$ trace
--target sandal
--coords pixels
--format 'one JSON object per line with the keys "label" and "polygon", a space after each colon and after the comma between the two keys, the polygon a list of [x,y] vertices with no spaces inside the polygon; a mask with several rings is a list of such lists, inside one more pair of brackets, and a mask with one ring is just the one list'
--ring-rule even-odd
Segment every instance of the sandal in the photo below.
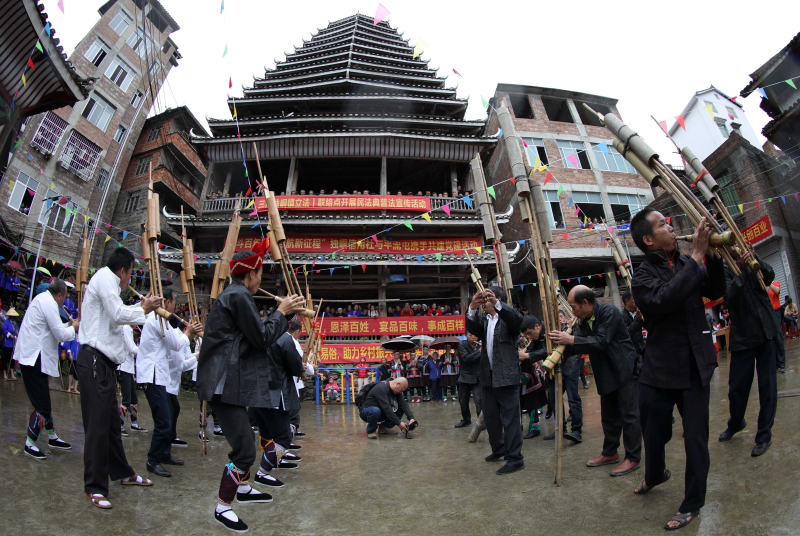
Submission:
{"label": "sandal", "polygon": [[87,493],[86,495],[92,504],[93,505],[101,509],[111,509],[112,505],[104,495],[97,493],[91,494]]}
{"label": "sandal", "polygon": [[652,485],[648,485],[644,479],[639,486],[633,492],[638,495],[643,495],[649,492],[652,488],[665,482],[669,480],[671,476],[671,472],[669,469],[665,469],[662,481]]}
{"label": "sandal", "polygon": [[[664,526],[664,530],[677,530],[684,527],[690,523],[699,512],[695,512],[683,513],[678,512],[670,518]],[[673,522],[679,523],[674,527],[669,525]]]}
{"label": "sandal", "polygon": [[126,479],[121,480],[122,485],[140,486],[147,487],[152,486],[153,482],[150,479],[142,477],[139,475],[134,475]]}

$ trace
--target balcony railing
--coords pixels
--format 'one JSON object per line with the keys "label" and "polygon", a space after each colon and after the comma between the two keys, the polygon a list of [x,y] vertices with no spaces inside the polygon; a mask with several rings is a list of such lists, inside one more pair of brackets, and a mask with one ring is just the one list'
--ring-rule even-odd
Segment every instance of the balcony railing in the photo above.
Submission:
{"label": "balcony railing", "polygon": [[[231,213],[235,207],[238,200],[242,208],[248,204],[251,198],[233,197],[229,198],[207,199],[202,201],[202,213]],[[430,197],[431,210],[435,210],[440,208],[444,205],[449,205],[450,211],[460,213],[475,213],[475,202],[471,209],[461,198],[445,197]]]}

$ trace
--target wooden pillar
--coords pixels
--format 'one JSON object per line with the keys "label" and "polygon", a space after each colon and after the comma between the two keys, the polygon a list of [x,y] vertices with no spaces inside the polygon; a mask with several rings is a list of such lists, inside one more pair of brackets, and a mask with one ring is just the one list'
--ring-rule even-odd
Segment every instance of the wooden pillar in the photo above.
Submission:
{"label": "wooden pillar", "polygon": [[387,195],[387,159],[385,156],[381,158],[381,167],[379,189],[379,195]]}
{"label": "wooden pillar", "polygon": [[378,266],[378,271],[377,275],[378,283],[378,300],[379,316],[383,317],[387,316],[386,291],[388,281],[387,272],[384,266]]}
{"label": "wooden pillar", "polygon": [[460,285],[460,310],[463,314],[467,314],[467,308],[471,300],[469,284],[465,278]]}
{"label": "wooden pillar", "polygon": [[455,164],[450,164],[450,185],[451,193],[452,197],[457,197],[458,193],[458,175],[457,170]]}
{"label": "wooden pillar", "polygon": [[291,193],[297,189],[298,175],[298,163],[296,157],[292,157],[290,162],[290,166],[288,174],[285,192],[286,195],[291,195]]}

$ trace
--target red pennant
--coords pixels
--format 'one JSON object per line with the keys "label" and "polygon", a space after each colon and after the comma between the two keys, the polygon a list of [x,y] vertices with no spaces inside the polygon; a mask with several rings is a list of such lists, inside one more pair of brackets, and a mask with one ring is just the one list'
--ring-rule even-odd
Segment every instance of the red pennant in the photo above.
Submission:
{"label": "red pennant", "polygon": [[523,137],[522,141],[525,148],[529,147],[528,146],[527,143]]}
{"label": "red pennant", "polygon": [[665,134],[669,133],[668,132],[668,126],[666,120],[658,122],[659,125]]}
{"label": "red pennant", "polygon": [[760,208],[760,204],[759,201],[755,201],[756,208],[758,209]]}
{"label": "red pennant", "polygon": [[800,195],[796,192],[793,194],[796,201],[800,200],[798,196]]}
{"label": "red pennant", "polygon": [[462,76],[454,67],[452,70],[454,74],[456,74],[458,76]]}
{"label": "red pennant", "polygon": [[548,181],[552,178],[552,173],[548,172],[545,179],[544,184],[546,185]]}
{"label": "red pennant", "polygon": [[27,65],[30,67],[32,71],[35,70],[34,63],[33,63],[31,58],[28,58]]}
{"label": "red pennant", "polygon": [[668,225],[672,224],[671,223],[671,217],[667,217],[666,220]]}
{"label": "red pennant", "polygon": [[515,185],[516,182],[514,177],[510,177],[509,179],[511,183]]}
{"label": "red pennant", "polygon": [[253,188],[249,187],[246,193],[245,197],[249,197],[252,191],[252,189]]}
{"label": "red pennant", "polygon": [[229,88],[232,88],[232,78],[229,77]]}
{"label": "red pennant", "polygon": [[366,270],[366,264],[364,263],[361,264],[362,272],[365,272]]}
{"label": "red pennant", "polygon": [[66,197],[62,196],[59,202],[59,204],[63,205],[67,201]]}
{"label": "red pennant", "polygon": [[569,234],[566,233],[562,234],[562,238],[563,237],[565,241],[568,241],[568,235]]}
{"label": "red pennant", "polygon": [[684,117],[682,114],[675,117],[676,120],[683,129],[686,130],[685,121]]}
{"label": "red pennant", "polygon": [[458,256],[462,256],[464,254],[464,250],[458,250],[455,252]]}

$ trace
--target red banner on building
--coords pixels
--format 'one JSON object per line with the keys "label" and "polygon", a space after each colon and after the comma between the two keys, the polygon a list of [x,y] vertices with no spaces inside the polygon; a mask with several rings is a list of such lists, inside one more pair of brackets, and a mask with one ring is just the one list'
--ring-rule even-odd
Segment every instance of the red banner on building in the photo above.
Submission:
{"label": "red banner on building", "polygon": [[[473,249],[482,247],[482,242],[479,237],[469,238],[456,238],[393,240],[372,239],[353,236],[337,237],[287,236],[287,248],[289,252],[303,252],[326,253],[343,250],[350,252],[364,252],[398,254],[428,254],[450,252],[461,250]],[[254,243],[261,240],[262,236],[240,236],[237,241],[236,249],[250,249]]]}
{"label": "red banner on building", "polygon": [[392,359],[393,353],[382,348],[379,343],[373,344],[323,344],[320,355],[319,363],[321,365],[333,363],[355,363],[360,362],[361,358],[365,358],[367,362],[380,362],[382,358],[386,358],[388,362]]}
{"label": "red banner on building", "polygon": [[[349,196],[345,195],[327,196],[296,196],[276,196],[279,210],[321,211],[339,210],[356,211],[370,211],[377,210],[419,212],[429,212],[431,208],[429,197],[409,196],[369,195]],[[255,207],[258,212],[267,212],[266,202],[263,197],[255,197]]]}
{"label": "red banner on building", "polygon": [[769,215],[765,215],[741,232],[747,242],[752,245],[772,236],[773,232]]}
{"label": "red banner on building", "polygon": [[374,336],[372,337],[387,336],[394,337],[402,335],[462,335],[465,331],[465,319],[464,315],[454,316],[443,316],[387,317],[362,318],[342,317],[325,318],[321,330],[327,337]]}

